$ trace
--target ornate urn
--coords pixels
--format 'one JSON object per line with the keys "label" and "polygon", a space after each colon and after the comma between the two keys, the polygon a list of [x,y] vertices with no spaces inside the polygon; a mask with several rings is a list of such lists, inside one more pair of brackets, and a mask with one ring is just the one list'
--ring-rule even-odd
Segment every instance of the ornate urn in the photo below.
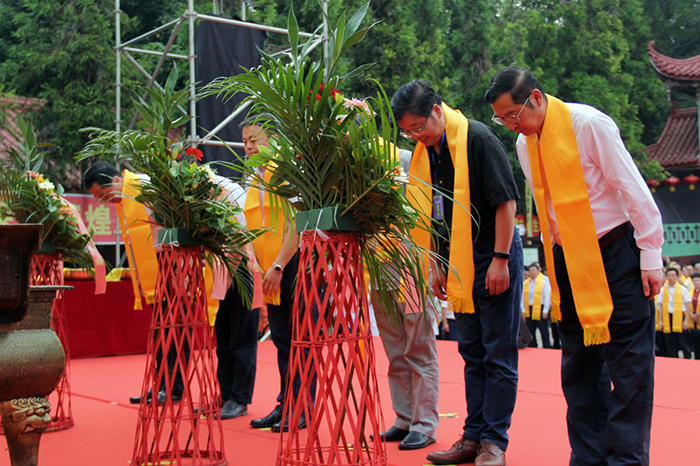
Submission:
{"label": "ornate urn", "polygon": [[57,291],[71,287],[39,286],[29,288],[29,266],[31,256],[40,246],[41,225],[14,225],[0,227],[0,412],[12,464],[16,466],[37,465],[40,436],[50,420],[47,396],[52,392],[61,377],[64,366],[64,352],[60,341],[51,328],[51,307]]}

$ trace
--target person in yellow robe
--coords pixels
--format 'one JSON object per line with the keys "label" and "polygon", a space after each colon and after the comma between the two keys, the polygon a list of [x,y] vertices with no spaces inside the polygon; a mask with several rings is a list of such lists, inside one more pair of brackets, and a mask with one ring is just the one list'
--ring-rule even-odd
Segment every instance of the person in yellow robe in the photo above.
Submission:
{"label": "person in yellow robe", "polygon": [[[267,305],[270,334],[277,351],[277,361],[280,378],[280,391],[277,398],[277,404],[270,413],[260,418],[253,419],[250,423],[253,428],[271,428],[274,432],[287,431],[288,425],[281,426],[283,402],[288,389],[288,373],[292,334],[292,314],[299,257],[298,251],[299,236],[296,232],[294,218],[286,218],[282,209],[281,199],[273,200],[272,195],[251,178],[244,202],[244,212],[248,228],[252,230],[258,228],[270,228],[252,242],[256,258],[262,269],[264,301]],[[255,116],[251,116],[243,122],[243,137],[246,156],[250,156],[259,152],[259,146],[268,146],[268,136],[264,129],[256,122]],[[273,168],[269,165],[258,169],[258,175],[269,182]],[[298,377],[292,385],[295,396],[298,391],[300,383]],[[306,428],[306,420],[303,414],[299,422],[299,428]]]}
{"label": "person in yellow robe", "polygon": [[548,279],[541,271],[537,262],[528,266],[527,277],[524,283],[523,296],[523,306],[522,310],[528,329],[533,337],[529,345],[531,347],[537,347],[536,331],[539,331],[543,347],[548,349],[552,347],[549,331],[549,320],[551,301],[551,286]]}
{"label": "person in yellow robe", "polygon": [[700,273],[694,273],[691,275],[693,286],[693,290],[691,293],[691,302],[688,315],[689,317],[690,338],[695,360],[700,359]]}
{"label": "person in yellow robe", "polygon": [[572,465],[594,465],[649,464],[649,456],[654,380],[654,298],[663,283],[662,259],[663,229],[661,216],[648,188],[621,139],[618,127],[610,117],[588,105],[564,102],[549,94],[529,69],[509,66],[495,74],[484,97],[494,112],[492,121],[518,134],[516,150],[520,164],[536,200],[549,276],[552,286],[552,312],[560,312],[559,331],[562,349],[562,388],[568,405],[567,420]]}
{"label": "person in yellow robe", "polygon": [[[479,465],[505,465],[509,429],[516,398],[518,374],[518,340],[523,277],[522,241],[514,224],[518,193],[504,144],[486,124],[468,118],[457,110],[450,107],[428,83],[415,80],[401,86],[391,99],[392,110],[403,136],[417,141],[410,167],[411,179],[407,188],[407,197],[418,209],[431,217],[437,234],[432,238],[429,232],[418,228],[411,232],[416,243],[434,251],[442,260],[431,260],[431,288],[436,297],[451,304],[462,338],[458,343],[458,349],[465,363],[464,372],[466,391],[467,417],[459,440],[448,450],[431,452],[426,458],[436,464],[457,464],[475,462]],[[430,444],[436,440],[420,432],[411,432],[402,443],[415,446]]]}
{"label": "person in yellow robe", "polygon": [[679,281],[679,270],[670,266],[666,271],[666,282],[657,297],[657,307],[659,327],[664,336],[666,347],[666,357],[678,358],[679,350],[682,350],[683,358],[690,359],[690,351],[683,339],[690,327],[690,307],[692,300],[687,288]]}
{"label": "person in yellow robe", "polygon": [[[100,201],[116,204],[121,230],[134,288],[135,302],[135,309],[140,310],[154,302],[158,266],[156,251],[157,231],[160,227],[154,223],[149,210],[135,199],[140,194],[140,184],[148,180],[148,176],[144,174],[136,174],[126,169],[121,173],[113,166],[104,162],[97,162],[84,173],[83,180],[84,188]],[[227,193],[227,200],[234,202],[243,195],[243,190],[239,185],[221,177],[216,178]],[[172,388],[172,398],[175,402],[181,398],[184,387],[181,373],[178,366]],[[166,357],[171,373],[176,365],[176,350],[173,346]],[[252,370],[245,371],[246,379],[241,385],[248,388],[252,397],[252,383],[249,379],[254,378],[254,364]],[[209,299],[209,313],[215,315],[219,304],[217,300]],[[167,395],[164,385],[157,395],[158,403],[165,403]],[[130,403],[138,404],[141,400],[140,396],[130,397]],[[185,345],[185,356],[189,358],[189,346]],[[228,300],[221,301],[226,305],[231,300],[227,294]],[[257,344],[257,329],[254,336],[254,343]],[[153,395],[149,392],[147,397],[149,402]],[[160,357],[155,360],[160,365],[161,361]]]}

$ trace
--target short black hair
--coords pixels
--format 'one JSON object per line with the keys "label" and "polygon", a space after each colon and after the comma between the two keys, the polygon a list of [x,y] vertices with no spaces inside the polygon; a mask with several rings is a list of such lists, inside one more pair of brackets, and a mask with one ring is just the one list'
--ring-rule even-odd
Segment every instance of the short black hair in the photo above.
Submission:
{"label": "short black hair", "polygon": [[538,270],[542,270],[540,268],[540,264],[537,262],[533,262],[527,267],[529,271],[529,269],[534,267],[538,269]]}
{"label": "short black hair", "polygon": [[677,268],[673,267],[668,267],[666,271],[666,274],[668,274],[668,272],[673,271],[677,274],[675,275],[679,275],[679,270]]}
{"label": "short black hair", "polygon": [[442,102],[442,98],[427,82],[418,80],[412,80],[399,88],[393,96],[391,102],[392,111],[397,121],[403,118],[407,112],[420,117],[425,117],[429,116],[435,104],[440,105]]}
{"label": "short black hair", "polygon": [[122,174],[112,165],[105,162],[97,162],[88,169],[85,172],[83,176],[83,185],[84,189],[88,190],[96,183],[101,186],[106,186],[112,184],[114,178],[119,176]]}
{"label": "short black hair", "polygon": [[266,113],[260,114],[248,114],[239,125],[240,128],[245,128],[243,127],[255,125],[260,126],[264,129],[272,123],[273,119],[271,115]]}
{"label": "short black hair", "polygon": [[529,69],[522,67],[511,66],[498,71],[493,77],[484,97],[488,103],[493,103],[504,93],[509,92],[514,103],[517,104],[523,104],[534,89],[538,89],[544,97],[545,93],[541,84]]}
{"label": "short black hair", "polygon": [[700,278],[700,273],[693,273],[691,276],[691,278]]}

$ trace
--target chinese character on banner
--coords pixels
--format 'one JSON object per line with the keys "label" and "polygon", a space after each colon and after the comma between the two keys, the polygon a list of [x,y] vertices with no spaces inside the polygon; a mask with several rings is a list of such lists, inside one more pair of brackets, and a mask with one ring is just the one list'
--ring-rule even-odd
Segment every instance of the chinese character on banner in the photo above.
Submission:
{"label": "chinese character on banner", "polygon": [[112,235],[111,226],[112,223],[110,210],[103,204],[96,205],[90,204],[84,215],[87,221],[88,230],[93,230],[95,235]]}

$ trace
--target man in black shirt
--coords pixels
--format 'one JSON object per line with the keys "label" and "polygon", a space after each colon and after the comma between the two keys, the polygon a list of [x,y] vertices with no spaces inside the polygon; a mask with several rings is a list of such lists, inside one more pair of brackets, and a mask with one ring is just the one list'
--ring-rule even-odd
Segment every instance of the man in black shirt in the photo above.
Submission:
{"label": "man in black shirt", "polygon": [[[441,97],[426,83],[413,80],[401,87],[392,98],[392,110],[404,136],[417,141],[410,173],[434,188],[426,195],[433,196],[432,218],[438,234],[433,238],[431,247],[449,267],[431,261],[431,289],[436,296],[453,304],[457,323],[464,338],[459,343],[459,350],[465,362],[465,382],[468,413],[462,436],[450,450],[430,453],[427,458],[435,464],[456,464],[472,462],[481,466],[504,465],[512,413],[515,403],[517,384],[517,340],[520,322],[519,305],[522,294],[523,276],[522,242],[514,226],[514,219],[518,194],[504,145],[491,129],[479,122],[467,119],[443,103]],[[471,244],[463,244],[470,239],[458,233],[471,231]],[[468,199],[460,200],[460,193],[468,193]]]}

